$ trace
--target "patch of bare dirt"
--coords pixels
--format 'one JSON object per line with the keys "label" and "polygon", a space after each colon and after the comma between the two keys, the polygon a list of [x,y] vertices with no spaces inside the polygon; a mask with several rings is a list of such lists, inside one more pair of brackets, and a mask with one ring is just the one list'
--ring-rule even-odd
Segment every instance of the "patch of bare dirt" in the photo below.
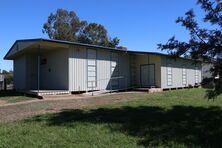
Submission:
{"label": "patch of bare dirt", "polygon": [[[0,106],[0,122],[4,122],[11,121],[19,120],[43,113],[54,112],[59,112],[65,109],[75,109],[90,108],[103,105],[109,104],[111,103],[126,102],[126,101],[138,99],[139,98],[134,95],[123,93],[125,94],[120,94],[108,95],[96,97],[88,97],[71,99],[59,100],[43,100],[33,101],[21,103]],[[145,92],[144,95],[148,95]]]}
{"label": "patch of bare dirt", "polygon": [[7,101],[3,100],[0,100],[0,105],[4,105],[7,104]]}

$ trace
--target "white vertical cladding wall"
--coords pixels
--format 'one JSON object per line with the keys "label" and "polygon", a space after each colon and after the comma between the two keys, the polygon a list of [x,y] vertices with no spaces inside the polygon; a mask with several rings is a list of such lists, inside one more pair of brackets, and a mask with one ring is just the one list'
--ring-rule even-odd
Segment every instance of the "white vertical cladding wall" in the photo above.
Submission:
{"label": "white vertical cladding wall", "polygon": [[26,86],[26,68],[27,70],[26,65],[26,56],[24,55],[22,56],[21,56],[15,59],[14,62],[14,86],[16,90],[22,90],[27,89]]}
{"label": "white vertical cladding wall", "polygon": [[130,75],[130,59],[129,61],[130,57],[129,54],[128,54],[124,52],[120,52],[119,55],[119,76],[124,78],[119,79],[119,88],[122,89],[129,87],[131,85],[130,82],[131,82]]}
{"label": "white vertical cladding wall", "polygon": [[[129,56],[126,54],[122,52],[119,52],[109,51],[101,49],[97,49],[97,78],[98,84],[97,88],[98,90],[103,89],[110,90],[112,84],[112,89],[118,89],[125,88],[129,86],[129,79],[130,81],[129,74]],[[110,80],[111,76],[113,78],[118,77],[122,77],[124,78],[114,79]]]}
{"label": "white vertical cladding wall", "polygon": [[41,60],[46,60],[46,63],[40,65],[40,89],[44,89],[63,90],[68,90],[68,49],[58,49],[46,53],[42,53],[41,56]]}
{"label": "white vertical cladding wall", "polygon": [[77,46],[72,46],[69,50],[69,91],[80,91],[87,90],[87,73],[86,60],[87,56],[86,52],[86,48]]}
{"label": "white vertical cladding wall", "polygon": [[111,69],[110,59],[111,57],[111,53],[109,51],[105,50],[98,49],[97,52],[97,74],[98,84],[98,88],[96,89],[109,89],[108,87],[111,75],[110,73]]}
{"label": "white vertical cladding wall", "polygon": [[[185,87],[190,85],[194,86],[195,84],[195,68],[197,65],[198,69],[198,73],[200,77],[199,78],[199,84],[201,81],[201,64],[199,63],[195,64],[193,61],[189,60],[179,59],[175,59],[164,56],[162,56],[161,77],[161,87],[164,88],[168,88]],[[172,85],[168,85],[167,82],[167,65],[169,65],[169,63],[172,67]],[[183,69],[187,70],[186,71],[186,79],[187,83],[185,84],[183,84]]]}
{"label": "white vertical cladding wall", "polygon": [[136,55],[134,54],[130,54],[129,57],[130,68],[129,66],[130,74],[130,87],[136,87],[137,85],[137,64],[135,63],[137,63],[136,59]]}
{"label": "white vertical cladding wall", "polygon": [[119,82],[120,80],[115,78],[119,77],[119,73],[120,75],[119,70],[120,66],[119,63],[120,65],[119,59],[120,61],[119,53],[113,52],[111,52],[111,56],[110,63],[111,67],[110,71],[111,75],[111,79],[109,83],[110,87],[110,89],[119,89],[120,85],[119,83],[121,82]]}
{"label": "white vertical cladding wall", "polygon": [[[125,78],[121,80],[119,80],[119,85],[121,88],[125,88],[126,82],[125,80],[130,81],[129,74],[129,56],[123,52],[119,52],[111,51],[103,49],[97,49],[93,48],[94,51],[95,49],[97,54],[96,59],[96,68],[97,73],[96,74],[97,80],[97,84],[96,88],[92,88],[98,90],[105,90],[103,89],[109,90],[110,88],[111,68],[112,60],[111,56],[112,52],[113,52],[118,55],[118,59],[119,61],[114,60],[113,62],[118,63],[120,63],[115,65],[119,67],[118,74],[119,76],[123,76]],[[81,47],[77,46],[73,46],[69,51],[69,91],[87,91],[92,89],[88,88],[87,86],[87,56],[87,50],[92,48]],[[114,71],[115,69],[117,67],[114,67]],[[129,81],[128,83],[129,86]]]}

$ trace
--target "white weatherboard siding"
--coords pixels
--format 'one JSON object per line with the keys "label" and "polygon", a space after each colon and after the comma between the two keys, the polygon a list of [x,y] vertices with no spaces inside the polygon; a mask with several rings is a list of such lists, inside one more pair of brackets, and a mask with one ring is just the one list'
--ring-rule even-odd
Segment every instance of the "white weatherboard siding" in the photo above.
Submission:
{"label": "white weatherboard siding", "polygon": [[[168,88],[185,87],[190,85],[194,86],[196,83],[200,83],[201,81],[201,64],[199,63],[195,64],[194,62],[190,60],[191,61],[180,59],[174,59],[163,56],[162,55],[161,78],[161,87],[164,88]],[[169,71],[171,68],[172,72],[172,84],[170,85]],[[195,74],[198,75],[198,79],[196,82],[195,78]],[[185,82],[186,80],[186,84]],[[169,67],[170,66],[172,67]]]}
{"label": "white weatherboard siding", "polygon": [[40,87],[41,89],[45,89],[63,90],[68,90],[68,50],[64,49],[63,50],[57,49],[59,50],[54,50],[50,52],[45,53],[41,55],[41,60],[46,60],[46,63],[40,65]]}
{"label": "white weatherboard siding", "polygon": [[[92,49],[84,47],[73,46],[69,51],[69,91],[89,91],[93,89],[90,87],[87,87],[91,84],[88,85],[89,73],[92,74],[89,71],[92,68],[88,66],[90,60],[91,62],[92,58],[88,59],[88,51],[92,51],[92,50],[96,52],[96,61],[94,58],[95,58],[93,55],[93,61],[95,60],[96,74],[92,73],[94,75],[96,76],[96,87],[93,88],[95,90],[105,90],[116,89],[111,87],[111,83],[113,87],[116,82],[118,82],[118,86],[116,86],[118,89],[125,88],[127,84],[129,87],[129,80],[130,82],[129,73],[129,59],[127,54],[120,52],[112,52],[108,50],[98,49]],[[118,81],[112,80],[112,83],[110,77],[119,77],[117,76],[123,76],[124,78],[116,80]],[[111,56],[115,54],[115,58]]]}
{"label": "white weatherboard siding", "polygon": [[70,50],[69,48],[69,91],[83,91],[87,89],[87,68],[86,66],[87,62],[86,57],[87,59],[86,48],[73,46]]}
{"label": "white weatherboard siding", "polygon": [[21,56],[15,59],[14,62],[14,86],[16,90],[22,90],[26,89],[26,67],[27,69],[26,64],[26,56],[24,55],[25,56]]}
{"label": "white weatherboard siding", "polygon": [[109,51],[103,50],[97,50],[97,76],[98,84],[97,82],[98,86],[97,85],[98,89],[109,89],[109,85],[111,74],[111,67],[110,60],[111,56]]}
{"label": "white weatherboard siding", "polygon": [[130,59],[129,54],[123,53],[125,52],[120,52],[119,55],[119,76],[124,78],[119,79],[119,88],[122,89],[127,88],[131,86],[130,70]]}

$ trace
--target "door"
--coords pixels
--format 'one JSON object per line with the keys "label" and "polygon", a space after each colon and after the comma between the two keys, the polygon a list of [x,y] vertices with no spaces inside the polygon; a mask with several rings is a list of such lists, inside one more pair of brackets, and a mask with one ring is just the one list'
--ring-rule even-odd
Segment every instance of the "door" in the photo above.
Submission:
{"label": "door", "polygon": [[155,85],[155,66],[154,64],[150,64],[148,65],[141,65],[141,71],[140,69],[141,73],[141,86],[144,87],[154,87]]}

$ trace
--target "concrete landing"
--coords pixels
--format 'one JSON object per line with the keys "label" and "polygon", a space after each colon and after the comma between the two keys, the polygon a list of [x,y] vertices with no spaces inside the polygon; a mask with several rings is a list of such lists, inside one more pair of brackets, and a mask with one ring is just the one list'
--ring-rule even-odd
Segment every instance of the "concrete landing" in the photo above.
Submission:
{"label": "concrete landing", "polygon": [[137,91],[141,91],[145,92],[152,93],[162,92],[164,90],[161,88],[134,88],[133,90]]}
{"label": "concrete landing", "polygon": [[36,90],[29,90],[27,91],[19,91],[26,94],[27,94],[36,96],[41,97],[48,95],[68,95],[71,93],[67,90],[38,90],[40,91]]}

